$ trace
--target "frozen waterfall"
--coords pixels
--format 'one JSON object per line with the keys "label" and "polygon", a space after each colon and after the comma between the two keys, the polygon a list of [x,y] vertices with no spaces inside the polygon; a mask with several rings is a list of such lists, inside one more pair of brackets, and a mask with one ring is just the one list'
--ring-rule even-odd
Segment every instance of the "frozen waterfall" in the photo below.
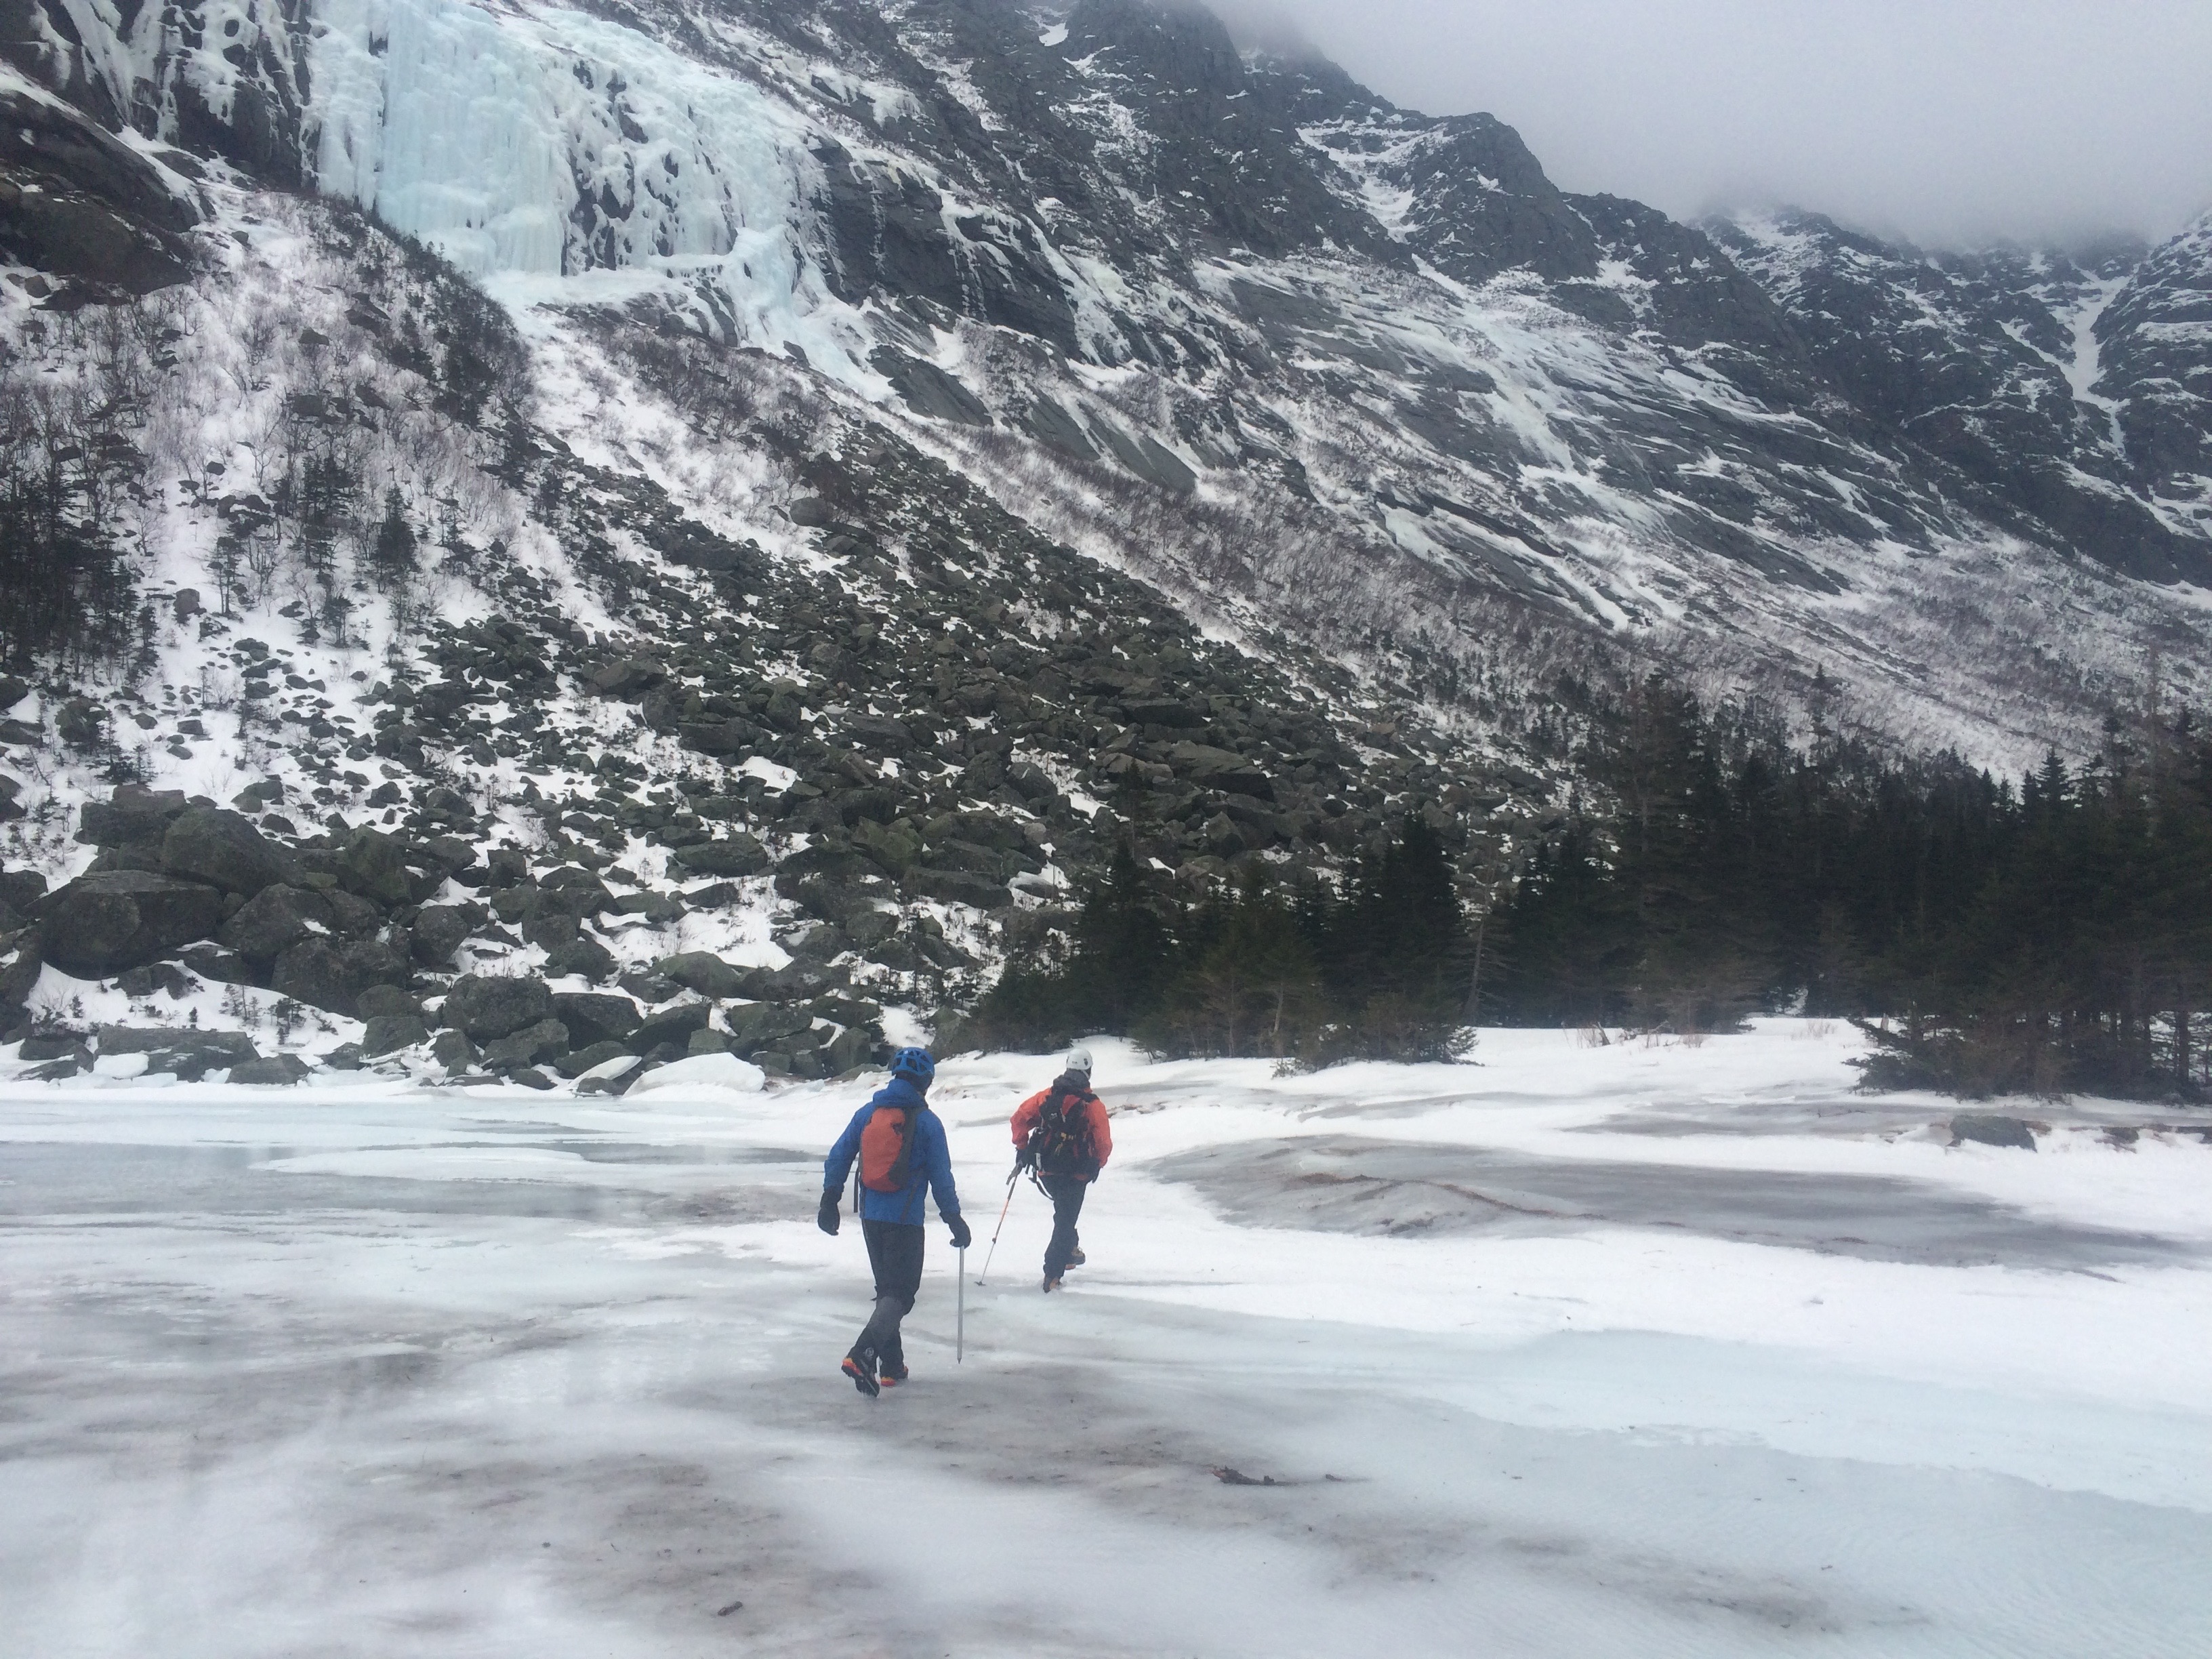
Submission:
{"label": "frozen waterfall", "polygon": [[458,0],[320,0],[309,57],[313,106],[307,145],[318,183],[328,193],[352,198],[479,277],[576,278],[617,270],[718,291],[741,337],[768,345],[796,340],[819,361],[842,359],[830,296],[805,252],[805,204],[816,162],[793,112],[743,81],[672,52],[641,33],[574,10],[484,7]]}

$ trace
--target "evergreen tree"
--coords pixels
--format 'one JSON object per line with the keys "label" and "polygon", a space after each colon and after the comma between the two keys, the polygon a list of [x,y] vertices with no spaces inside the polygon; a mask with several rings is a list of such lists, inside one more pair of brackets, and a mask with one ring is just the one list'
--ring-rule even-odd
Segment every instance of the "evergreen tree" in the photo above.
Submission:
{"label": "evergreen tree", "polygon": [[1281,1060],[1312,1053],[1322,1018],[1323,999],[1314,956],[1291,905],[1268,884],[1264,866],[1253,866],[1231,894],[1200,908],[1189,924],[1182,956],[1188,963],[1154,1012],[1138,1027],[1140,1038],[1158,1053],[1204,1055],[1267,1054]]}
{"label": "evergreen tree", "polygon": [[417,570],[416,536],[406,516],[404,498],[396,484],[387,490],[385,514],[373,544],[371,556],[379,584],[388,586],[398,583]]}

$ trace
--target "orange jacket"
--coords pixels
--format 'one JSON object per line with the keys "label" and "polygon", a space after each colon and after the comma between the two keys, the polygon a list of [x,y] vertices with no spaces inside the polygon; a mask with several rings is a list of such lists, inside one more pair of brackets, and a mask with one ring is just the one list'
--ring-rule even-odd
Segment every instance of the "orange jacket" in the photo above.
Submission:
{"label": "orange jacket", "polygon": [[[1093,1154],[1098,1166],[1103,1169],[1111,1154],[1112,1140],[1107,1109],[1098,1097],[1086,1089],[1082,1095]],[[1017,1147],[1025,1147],[1052,1089],[1048,1087],[1022,1102],[1012,1118],[1012,1141]]]}

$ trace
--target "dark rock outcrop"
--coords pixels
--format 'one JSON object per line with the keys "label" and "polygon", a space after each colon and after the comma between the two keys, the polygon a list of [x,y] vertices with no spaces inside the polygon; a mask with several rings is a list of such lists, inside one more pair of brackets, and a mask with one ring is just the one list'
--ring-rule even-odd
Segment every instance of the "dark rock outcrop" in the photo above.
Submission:
{"label": "dark rock outcrop", "polygon": [[141,295],[181,282],[190,272],[191,252],[183,234],[200,218],[188,187],[74,108],[0,87],[0,251],[18,263],[101,289]]}
{"label": "dark rock outcrop", "polygon": [[457,979],[448,991],[440,1017],[441,1024],[455,1028],[479,1044],[501,1038],[549,1018],[552,1009],[551,994],[543,981],[526,977],[483,976],[471,975]]}
{"label": "dark rock outcrop", "polygon": [[543,1063],[554,1061],[568,1052],[570,1045],[568,1030],[561,1021],[546,1018],[484,1043],[483,1062],[488,1070],[507,1074]]}
{"label": "dark rock outcrop", "polygon": [[37,906],[40,946],[44,959],[63,971],[80,978],[104,978],[131,967],[152,963],[212,933],[222,919],[223,895],[214,887],[145,871],[116,871],[82,876],[41,900]]}
{"label": "dark rock outcrop", "polygon": [[365,1058],[373,1058],[429,1041],[429,1026],[417,1015],[375,1015],[366,1019],[359,1050]]}
{"label": "dark rock outcrop", "polygon": [[248,959],[266,964],[308,938],[336,933],[337,925],[332,905],[320,893],[278,883],[262,888],[225,922],[215,935],[220,944]]}
{"label": "dark rock outcrop", "polygon": [[2037,1144],[2033,1128],[2024,1119],[2000,1114],[1959,1114],[1949,1121],[1953,1145],[1972,1142],[1995,1146],[2036,1151]]}
{"label": "dark rock outcrop", "polygon": [[711,952],[694,951],[663,957],[654,963],[654,971],[678,984],[714,999],[723,999],[741,994],[744,973]]}
{"label": "dark rock outcrop", "polygon": [[318,937],[301,941],[284,951],[275,963],[270,982],[274,989],[301,1002],[349,1018],[359,1017],[361,995],[374,985],[402,986],[410,972],[406,960],[386,943],[374,939],[331,940]]}
{"label": "dark rock outcrop", "polygon": [[81,810],[77,842],[105,848],[133,846],[159,847],[169,825],[187,810],[188,799],[182,790],[154,791],[139,785],[118,786],[108,801],[87,801]]}
{"label": "dark rock outcrop", "polygon": [[161,860],[166,872],[184,879],[198,881],[249,899],[270,886],[299,878],[296,860],[268,840],[241,814],[227,809],[191,806],[168,824],[161,842]]}
{"label": "dark rock outcrop", "polygon": [[551,999],[552,1015],[568,1027],[573,1042],[587,1047],[611,1042],[620,1042],[636,1029],[641,1017],[636,1005],[628,997],[609,993],[555,993]]}

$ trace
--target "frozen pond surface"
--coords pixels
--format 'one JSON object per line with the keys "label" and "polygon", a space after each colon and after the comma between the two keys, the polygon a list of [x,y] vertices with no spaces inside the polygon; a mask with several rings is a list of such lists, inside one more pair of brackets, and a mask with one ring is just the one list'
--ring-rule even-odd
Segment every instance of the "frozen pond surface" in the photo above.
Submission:
{"label": "frozen pond surface", "polygon": [[[2039,1153],[1942,1146],[1942,1103],[1852,1098],[1844,1041],[1780,1024],[1697,1049],[1580,1049],[1558,1033],[1487,1033],[1474,1067],[1358,1068],[1278,1080],[1261,1064],[1147,1065],[1099,1045],[1120,1152],[1085,1219],[1091,1263],[1053,1298],[1036,1292],[1045,1206],[1019,1194],[988,1285],[969,1285],[968,1361],[952,1364],[953,1259],[934,1223],[908,1388],[870,1406],[833,1370],[866,1308],[861,1246],[811,1226],[819,1153],[862,1090],[605,1102],[504,1090],[442,1094],[380,1081],[288,1091],[0,1084],[0,1654],[31,1656],[723,1655],[2191,1655],[2212,1652],[2211,1149],[2155,1130],[2124,1150],[2096,1132],[2124,1110],[2055,1108]],[[979,1240],[996,1218],[1007,1163],[1003,1115],[1051,1066],[996,1059],[949,1066],[937,1092]],[[1224,1485],[1220,1466],[1281,1485]]]}
{"label": "frozen pond surface", "polygon": [[1255,1224],[1401,1235],[1432,1232],[1569,1233],[1608,1225],[1681,1229],[1714,1237],[1797,1247],[1881,1261],[1957,1266],[2001,1264],[2063,1269],[2187,1259],[2197,1252],[2192,1243],[2054,1221],[1930,1182],[1872,1176],[1541,1158],[1472,1147],[1326,1136],[1207,1148],[1157,1161],[1156,1174],[1192,1182],[1234,1218]]}

